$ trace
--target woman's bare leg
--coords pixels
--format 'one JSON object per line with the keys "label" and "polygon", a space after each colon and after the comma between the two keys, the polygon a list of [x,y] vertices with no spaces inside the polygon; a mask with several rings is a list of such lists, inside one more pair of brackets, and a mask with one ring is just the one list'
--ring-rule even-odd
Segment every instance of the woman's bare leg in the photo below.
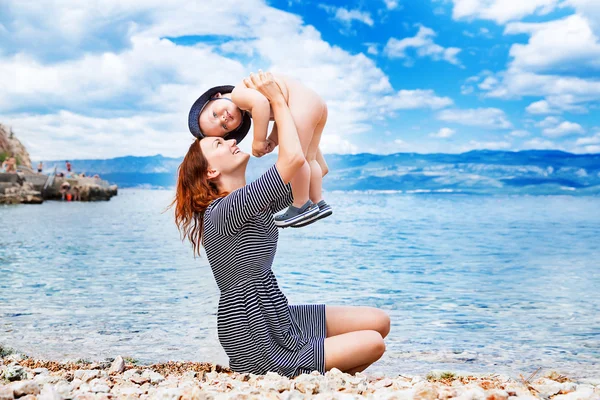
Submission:
{"label": "woman's bare leg", "polygon": [[349,306],[326,306],[326,327],[327,337],[334,336],[354,331],[369,330],[377,331],[383,339],[387,336],[390,330],[390,319],[388,315],[385,311],[371,307]]}
{"label": "woman's bare leg", "polygon": [[382,337],[377,331],[369,330],[362,330],[329,337],[325,339],[325,370],[329,370],[336,368],[344,372],[349,372],[356,371],[360,368],[364,369],[379,359],[385,353],[385,344]]}

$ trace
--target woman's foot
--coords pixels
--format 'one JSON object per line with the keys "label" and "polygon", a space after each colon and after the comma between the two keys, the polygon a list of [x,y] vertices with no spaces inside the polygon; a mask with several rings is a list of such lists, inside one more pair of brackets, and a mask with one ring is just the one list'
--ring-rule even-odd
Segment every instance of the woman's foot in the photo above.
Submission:
{"label": "woman's foot", "polygon": [[333,214],[332,209],[323,199],[316,204],[318,206],[319,210],[318,214],[310,218],[296,223],[292,225],[293,228],[297,228],[306,226],[311,224],[317,221],[317,220],[325,218]]}
{"label": "woman's foot", "polygon": [[303,205],[299,208],[292,205],[283,213],[274,217],[274,222],[277,227],[284,228],[310,219],[320,214],[320,209],[318,205],[313,203],[309,200]]}

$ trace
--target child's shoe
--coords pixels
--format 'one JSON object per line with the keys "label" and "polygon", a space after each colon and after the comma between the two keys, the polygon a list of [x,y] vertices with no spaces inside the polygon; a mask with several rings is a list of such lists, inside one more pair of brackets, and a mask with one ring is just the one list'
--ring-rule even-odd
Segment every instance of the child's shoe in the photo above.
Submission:
{"label": "child's shoe", "polygon": [[302,207],[298,208],[292,205],[283,213],[274,217],[274,222],[277,227],[285,228],[294,224],[302,222],[319,215],[320,211],[319,206],[315,204],[308,200]]}
{"label": "child's shoe", "polygon": [[297,228],[306,226],[311,224],[317,221],[317,220],[325,218],[333,214],[332,209],[323,199],[317,203],[319,210],[318,214],[310,218],[292,225],[293,228]]}

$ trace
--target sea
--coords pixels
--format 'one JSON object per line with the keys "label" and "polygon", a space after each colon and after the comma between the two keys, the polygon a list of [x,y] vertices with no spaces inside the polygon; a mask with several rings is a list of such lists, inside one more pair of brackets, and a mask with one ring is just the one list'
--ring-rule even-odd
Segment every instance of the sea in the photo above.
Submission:
{"label": "sea", "polygon": [[[456,193],[412,193],[388,191],[329,192],[325,197],[335,210],[332,216],[305,228],[281,230],[273,270],[290,304],[325,303],[329,305],[378,307],[390,315],[391,327],[384,356],[364,372],[373,374],[400,375],[426,374],[434,370],[526,376],[541,368],[576,378],[600,378],[600,196],[471,195]],[[219,293],[205,255],[194,257],[189,243],[182,242],[168,206],[174,195],[173,190],[123,189],[111,201],[92,203],[48,201],[41,205],[0,206],[0,344],[31,356],[45,359],[101,361],[121,354],[144,364],[174,360],[203,361],[227,365],[228,360],[217,339],[216,314]]]}

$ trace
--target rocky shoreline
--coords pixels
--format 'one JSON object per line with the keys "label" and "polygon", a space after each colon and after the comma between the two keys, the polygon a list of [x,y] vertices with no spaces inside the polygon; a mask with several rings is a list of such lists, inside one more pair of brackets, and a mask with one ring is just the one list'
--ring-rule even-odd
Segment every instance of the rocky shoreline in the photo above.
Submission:
{"label": "rocky shoreline", "polygon": [[170,362],[144,366],[136,365],[134,360],[125,361],[121,356],[102,362],[63,362],[36,360],[17,354],[11,354],[0,360],[0,400],[50,400],[73,399],[89,400],[124,399],[290,399],[460,399],[504,400],[513,399],[554,399],[558,400],[591,399],[600,399],[600,379],[574,381],[555,372],[551,372],[543,377],[517,380],[498,374],[459,375],[447,372],[441,373],[431,373],[425,377],[416,375],[380,376],[358,373],[353,376],[334,369],[321,376],[317,371],[291,379],[272,373],[261,375],[235,373],[224,367],[208,363],[182,362]]}

